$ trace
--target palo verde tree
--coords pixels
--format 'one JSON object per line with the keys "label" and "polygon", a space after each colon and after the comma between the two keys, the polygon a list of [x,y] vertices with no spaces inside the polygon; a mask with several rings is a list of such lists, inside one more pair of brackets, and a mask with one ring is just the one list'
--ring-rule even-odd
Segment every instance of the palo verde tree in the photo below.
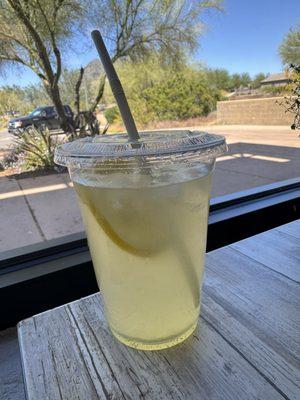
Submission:
{"label": "palo verde tree", "polygon": [[0,0],[0,17],[1,21],[0,32],[0,61],[4,66],[10,63],[15,63],[29,68],[38,75],[41,80],[48,95],[52,101],[57,111],[63,129],[68,130],[73,129],[68,124],[60,96],[59,87],[59,81],[62,69],[62,45],[68,37],[72,36],[75,22],[82,16],[82,11],[81,4],[74,0]]}
{"label": "palo verde tree", "polygon": [[[86,28],[80,30],[82,36],[88,35],[89,28],[99,27],[109,48],[113,62],[123,58],[139,59],[154,50],[159,51],[171,60],[175,59],[183,52],[195,50],[203,27],[201,20],[203,12],[209,9],[221,9],[221,0],[0,0],[0,61],[5,65],[9,63],[15,63],[29,68],[36,73],[42,82],[57,111],[63,130],[69,130],[74,128],[69,126],[65,116],[60,94],[59,83],[63,68],[63,54],[66,48],[66,40],[72,40],[79,25]],[[106,77],[102,76],[100,80],[96,96],[90,107],[89,113],[93,112],[103,95]],[[80,87],[85,70],[81,69],[74,90],[76,109],[79,114],[80,95]],[[73,42],[74,48],[78,40]]]}
{"label": "palo verde tree", "polygon": [[300,23],[297,27],[290,29],[290,30],[285,37],[279,48],[279,52],[283,63],[284,64],[288,66],[292,64],[292,65],[296,66],[300,66]]}
{"label": "palo verde tree", "polygon": [[[149,55],[153,51],[161,53],[172,62],[181,57],[182,53],[191,52],[197,48],[199,38],[202,33],[204,25],[201,20],[204,12],[211,9],[221,10],[222,0],[102,0],[90,0],[88,11],[88,19],[93,26],[99,26],[109,48],[113,62],[123,58],[128,58],[132,60],[138,60]],[[100,81],[98,93],[90,109],[94,110],[103,95],[105,80],[104,76]]]}

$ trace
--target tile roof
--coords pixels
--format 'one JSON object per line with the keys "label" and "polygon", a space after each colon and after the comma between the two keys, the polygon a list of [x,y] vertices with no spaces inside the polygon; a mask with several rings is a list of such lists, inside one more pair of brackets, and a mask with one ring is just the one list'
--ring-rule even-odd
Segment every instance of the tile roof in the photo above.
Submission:
{"label": "tile roof", "polygon": [[278,81],[285,80],[289,79],[288,75],[284,72],[279,73],[271,74],[268,77],[261,81],[261,83],[265,83],[273,81]]}

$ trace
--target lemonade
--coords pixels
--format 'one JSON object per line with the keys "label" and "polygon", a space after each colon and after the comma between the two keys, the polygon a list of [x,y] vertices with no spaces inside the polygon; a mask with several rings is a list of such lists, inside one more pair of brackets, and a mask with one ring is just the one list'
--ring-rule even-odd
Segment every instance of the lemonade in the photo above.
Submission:
{"label": "lemonade", "polygon": [[94,268],[101,294],[109,327],[116,338],[128,346],[145,350],[155,350],[173,346],[187,338],[196,327],[200,309],[200,296],[203,277],[211,180],[216,157],[226,151],[225,137],[204,132],[184,130],[146,131],[138,133],[138,140],[124,134],[111,134],[84,138],[63,144],[56,149],[55,160],[58,164],[67,166],[77,194],[86,231]]}
{"label": "lemonade", "polygon": [[147,176],[139,176],[138,185],[130,187],[121,178],[119,184],[112,180],[107,183],[104,178],[102,186],[90,181],[80,174],[72,177],[79,201],[97,280],[103,297],[107,318],[113,334],[122,342],[132,347],[148,350],[170,347],[182,341],[192,333],[197,324],[200,305],[200,292],[204,266],[208,210],[211,180],[211,173],[200,177],[184,177],[175,182],[171,180],[147,186]]}

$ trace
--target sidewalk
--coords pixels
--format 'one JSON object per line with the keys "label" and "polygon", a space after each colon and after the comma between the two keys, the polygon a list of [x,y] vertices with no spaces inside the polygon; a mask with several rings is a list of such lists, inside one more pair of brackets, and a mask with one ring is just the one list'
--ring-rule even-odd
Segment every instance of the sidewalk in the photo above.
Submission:
{"label": "sidewalk", "polygon": [[[67,174],[51,175],[20,179],[5,177],[0,177],[0,218],[1,222],[0,237],[0,252],[82,231],[83,227],[75,194]],[[297,132],[281,127],[269,129],[260,127],[226,127],[210,126],[202,129],[225,134],[229,147],[228,153],[218,159],[213,180],[212,197],[219,196],[299,176],[300,172],[300,139]]]}
{"label": "sidewalk", "polygon": [[69,178],[67,174],[40,176],[42,177],[20,179],[0,178],[0,218],[1,222],[0,239],[0,250],[3,251],[24,246],[41,241],[47,240],[74,233],[79,232],[83,230],[79,209],[74,191],[71,186]]}

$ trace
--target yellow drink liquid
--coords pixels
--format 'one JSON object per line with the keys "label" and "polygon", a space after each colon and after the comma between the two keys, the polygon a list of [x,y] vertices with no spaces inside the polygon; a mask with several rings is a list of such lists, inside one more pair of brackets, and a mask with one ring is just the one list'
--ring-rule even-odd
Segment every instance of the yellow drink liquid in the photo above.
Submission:
{"label": "yellow drink liquid", "polygon": [[200,178],[192,179],[181,182],[149,186],[143,184],[143,176],[139,177],[139,187],[99,187],[90,182],[73,177],[75,187],[79,200],[97,280],[104,300],[106,315],[112,332],[119,340],[132,347],[147,350],[161,349],[172,346],[182,341],[190,335],[196,327],[200,308],[200,292],[203,274],[211,175]]}

